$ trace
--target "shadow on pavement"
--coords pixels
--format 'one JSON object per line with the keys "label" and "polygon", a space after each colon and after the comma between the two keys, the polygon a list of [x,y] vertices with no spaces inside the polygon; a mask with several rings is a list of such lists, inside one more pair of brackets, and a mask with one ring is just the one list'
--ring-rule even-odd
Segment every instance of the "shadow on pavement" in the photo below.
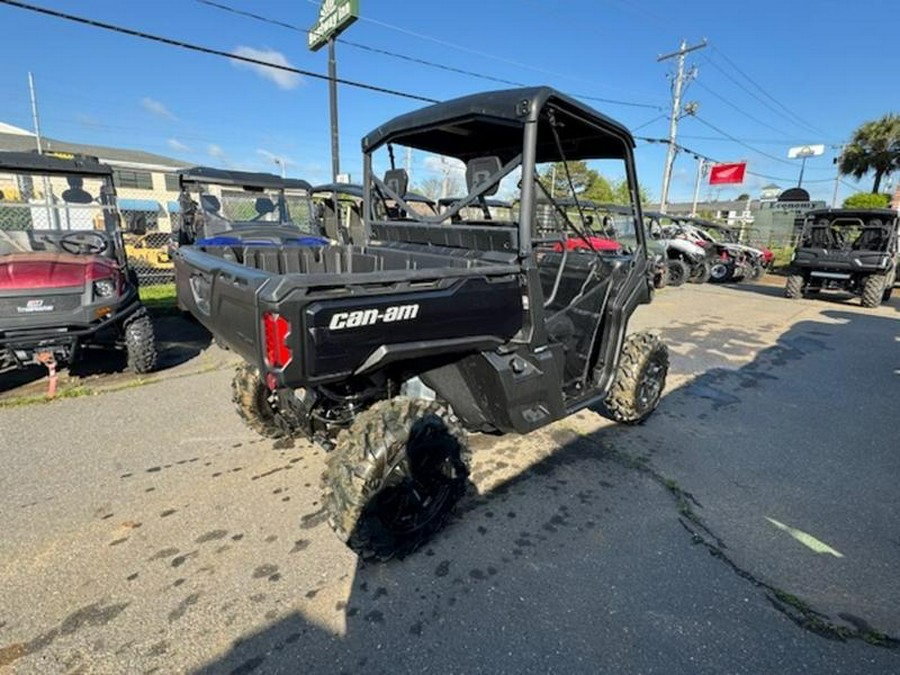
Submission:
{"label": "shadow on pavement", "polygon": [[[865,353],[845,366],[871,382],[873,392],[896,386],[896,323],[881,317],[829,310],[822,321],[801,321],[742,367],[714,366],[665,396],[656,414],[641,427],[600,426],[583,413],[541,432],[537,461],[526,460],[530,437],[501,439],[473,437],[476,452],[475,483],[492,487],[461,504],[458,518],[431,543],[405,560],[376,565],[357,563],[348,594],[328,608],[344,630],[327,629],[321,617],[296,610],[305,603],[299,592],[292,611],[257,633],[242,636],[222,658],[198,671],[203,673],[382,672],[733,672],[737,643],[745,672],[821,672],[859,668],[897,672],[898,651],[870,647],[863,640],[893,648],[898,645],[868,613],[895,612],[900,596],[895,573],[896,545],[883,540],[885,532],[898,532],[897,452],[881,453],[872,440],[895,431],[896,404],[883,400],[855,419],[862,429],[871,424],[871,435],[836,432],[855,423],[837,407],[848,390],[831,399],[822,391],[847,375],[836,363],[864,344]],[[830,540],[849,553],[842,563],[811,553],[763,520],[764,513],[807,528],[806,520],[830,527]],[[839,617],[817,613],[819,604],[847,608]],[[324,585],[305,593],[308,599],[325,590]]]}

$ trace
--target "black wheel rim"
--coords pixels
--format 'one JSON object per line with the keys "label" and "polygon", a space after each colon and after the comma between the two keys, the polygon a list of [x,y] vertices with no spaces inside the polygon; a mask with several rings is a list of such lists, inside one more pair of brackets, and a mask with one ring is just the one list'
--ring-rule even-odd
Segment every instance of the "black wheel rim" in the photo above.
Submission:
{"label": "black wheel rim", "polygon": [[723,264],[719,263],[711,267],[710,274],[711,278],[718,280],[724,279],[728,272],[728,268]]}
{"label": "black wheel rim", "polygon": [[422,420],[418,429],[414,426],[406,445],[406,452],[401,455],[387,474],[384,487],[375,497],[369,505],[385,528],[398,537],[406,537],[426,528],[445,513],[456,491],[460,478],[464,478],[465,470],[459,459],[459,442],[448,433],[438,418]]}
{"label": "black wheel rim", "polygon": [[664,365],[657,359],[653,359],[649,363],[644,373],[637,391],[637,404],[641,412],[645,412],[653,407],[659,399],[662,393],[665,370]]}

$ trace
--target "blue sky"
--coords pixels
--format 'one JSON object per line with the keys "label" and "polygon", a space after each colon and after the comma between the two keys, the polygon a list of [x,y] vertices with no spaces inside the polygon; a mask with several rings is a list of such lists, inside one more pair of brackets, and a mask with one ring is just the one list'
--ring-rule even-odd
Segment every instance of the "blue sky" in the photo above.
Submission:
{"label": "blue sky", "polygon": [[[657,63],[658,54],[674,51],[682,38],[692,44],[706,37],[711,45],[687,59],[699,71],[685,98],[700,103],[699,117],[681,120],[679,143],[722,161],[749,160],[749,170],[767,177],[750,176],[744,186],[700,193],[728,199],[744,190],[754,195],[773,177],[784,188],[797,181],[800,163],[786,159],[788,146],[815,143],[832,146],[846,140],[860,123],[900,109],[895,45],[900,16],[897,0],[845,0],[728,2],[724,0],[465,0],[454,1],[360,0],[362,18],[342,36],[350,41],[517,83],[552,85],[572,95],[626,101],[637,105],[621,105],[595,100],[586,101],[646,137],[666,137],[670,94],[667,77],[674,65]],[[65,140],[143,149],[194,163],[278,172],[272,156],[285,157],[289,173],[318,183],[330,177],[327,83],[319,80],[261,72],[219,57],[197,54],[0,5],[0,39],[4,56],[0,77],[0,121],[31,128],[26,72],[35,73],[44,134]],[[235,51],[321,73],[327,71],[326,50],[311,53],[301,33],[222,11],[194,0],[123,1],[119,0],[31,0],[36,4],[230,52]],[[339,76],[438,99],[507,86],[338,44]],[[340,89],[341,169],[360,177],[359,138],[384,120],[420,106],[417,102],[345,87]],[[318,16],[318,0],[219,0],[225,4],[294,25],[310,27]],[[655,199],[660,195],[665,146],[639,142],[636,154],[640,181]],[[814,197],[830,201],[834,185],[833,149],[808,161],[804,184]],[[678,156],[670,199],[689,200],[697,165],[689,155]],[[413,181],[427,177],[430,169],[421,157],[414,164]],[[853,193],[855,181],[844,179],[839,195]]]}

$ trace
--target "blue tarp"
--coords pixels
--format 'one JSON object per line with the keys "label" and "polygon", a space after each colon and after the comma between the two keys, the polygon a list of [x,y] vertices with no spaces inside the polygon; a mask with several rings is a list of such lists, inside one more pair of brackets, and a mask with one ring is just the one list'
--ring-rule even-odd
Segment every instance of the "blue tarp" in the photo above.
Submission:
{"label": "blue tarp", "polygon": [[168,201],[167,204],[168,211],[170,214],[177,213],[181,213],[180,205],[178,201]]}
{"label": "blue tarp", "polygon": [[130,211],[159,212],[161,208],[160,203],[154,200],[121,198],[116,201],[120,210]]}

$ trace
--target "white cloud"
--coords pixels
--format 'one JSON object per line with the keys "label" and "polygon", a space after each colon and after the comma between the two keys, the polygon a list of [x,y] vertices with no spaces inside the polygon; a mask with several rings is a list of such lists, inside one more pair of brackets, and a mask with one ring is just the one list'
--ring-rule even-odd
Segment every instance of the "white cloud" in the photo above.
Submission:
{"label": "white cloud", "polygon": [[[252,70],[262,77],[271,80],[281,89],[290,90],[301,84],[302,79],[298,74],[291,72],[258,64],[233,59],[232,64],[239,68]],[[259,50],[246,46],[238,46],[232,53],[237,56],[258,60],[278,66],[293,67],[292,65],[282,53],[275,50]]]}
{"label": "white cloud", "polygon": [[144,97],[141,101],[141,106],[147,111],[159,117],[173,120],[177,119],[174,114],[173,115],[164,104],[156,100],[149,97]]}
{"label": "white cloud", "polygon": [[174,138],[167,139],[167,145],[172,149],[179,152],[190,152],[192,149],[188,146],[178,140]]}
{"label": "white cloud", "polygon": [[210,144],[207,149],[209,156],[217,160],[225,160],[225,152],[219,145],[215,144]]}

